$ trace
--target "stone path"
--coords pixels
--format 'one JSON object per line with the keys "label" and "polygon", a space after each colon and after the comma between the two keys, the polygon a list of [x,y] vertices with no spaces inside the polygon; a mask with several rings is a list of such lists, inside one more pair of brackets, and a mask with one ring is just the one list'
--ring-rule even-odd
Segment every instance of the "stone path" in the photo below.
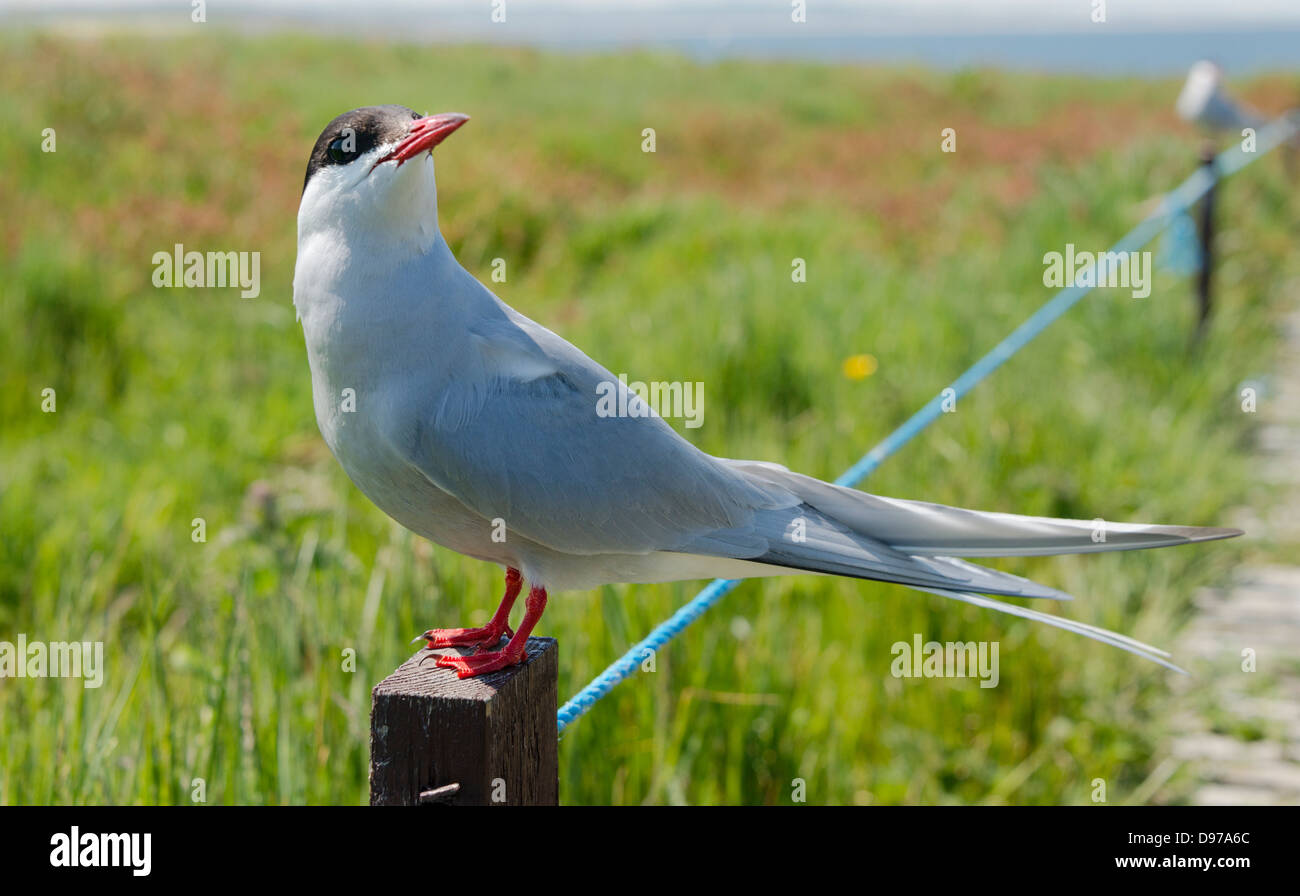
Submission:
{"label": "stone path", "polygon": [[[1175,761],[1190,764],[1198,780],[1190,801],[1204,805],[1300,804],[1300,566],[1273,564],[1242,567],[1225,588],[1205,590],[1196,597],[1197,612],[1174,654],[1194,674],[1179,681],[1180,711],[1170,752]],[[1261,427],[1257,448],[1263,481],[1281,492],[1276,505],[1263,514],[1247,511],[1234,523],[1265,543],[1289,548],[1300,561],[1300,315],[1297,311],[1286,320],[1286,341],[1276,374],[1258,400]],[[1242,650],[1249,648],[1255,651],[1255,672],[1243,671]]]}

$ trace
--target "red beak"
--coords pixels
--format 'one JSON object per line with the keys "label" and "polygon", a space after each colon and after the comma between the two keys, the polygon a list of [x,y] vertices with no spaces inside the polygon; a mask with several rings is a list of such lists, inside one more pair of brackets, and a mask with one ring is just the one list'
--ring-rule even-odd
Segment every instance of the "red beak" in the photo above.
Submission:
{"label": "red beak", "polygon": [[423,153],[431,150],[469,120],[469,116],[457,113],[445,113],[416,119],[412,124],[407,136],[389,153],[377,161],[371,170],[387,161],[396,160],[399,167],[406,161]]}

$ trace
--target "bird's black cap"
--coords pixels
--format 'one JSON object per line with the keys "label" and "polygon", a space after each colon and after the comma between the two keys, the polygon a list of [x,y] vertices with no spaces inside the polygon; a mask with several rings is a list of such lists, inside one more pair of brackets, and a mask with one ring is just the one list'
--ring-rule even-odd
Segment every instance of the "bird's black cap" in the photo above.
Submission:
{"label": "bird's black cap", "polygon": [[[337,164],[345,164],[379,145],[399,141],[409,132],[411,121],[422,117],[410,108],[399,105],[382,105],[358,108],[339,115],[327,125],[318,138],[310,155],[303,186],[304,192],[313,175],[322,168]],[[337,141],[342,141],[331,154],[331,145]]]}

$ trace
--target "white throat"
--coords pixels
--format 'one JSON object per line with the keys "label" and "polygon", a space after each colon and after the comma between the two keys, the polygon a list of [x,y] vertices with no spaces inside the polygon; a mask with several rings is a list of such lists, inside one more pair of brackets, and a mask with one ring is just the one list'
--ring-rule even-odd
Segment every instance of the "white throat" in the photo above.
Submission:
{"label": "white throat", "polygon": [[298,213],[298,252],[295,273],[295,304],[302,315],[305,301],[311,302],[311,282],[321,282],[318,273],[328,278],[343,264],[360,272],[386,270],[435,251],[442,239],[438,227],[436,183],[432,155],[426,154],[399,167],[387,164],[370,172],[373,161],[392,147],[382,146],[350,165],[319,171],[306,186]]}

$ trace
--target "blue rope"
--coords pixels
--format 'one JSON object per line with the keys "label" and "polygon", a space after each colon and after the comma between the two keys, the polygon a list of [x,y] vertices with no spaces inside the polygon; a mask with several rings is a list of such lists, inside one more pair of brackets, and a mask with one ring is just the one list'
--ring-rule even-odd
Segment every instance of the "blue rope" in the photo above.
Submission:
{"label": "blue rope", "polygon": [[[834,482],[839,485],[852,488],[942,415],[944,404],[962,397],[1073,307],[1094,288],[1072,285],[1059,291],[1008,336],[866,454]],[[1257,132],[1256,152],[1246,153],[1238,144],[1215,157],[1212,174],[1204,165],[1164,197],[1159,208],[1136,226],[1108,251],[1115,252],[1137,251],[1160,233],[1169,222],[1199,200],[1218,179],[1236,172],[1279,145],[1297,131],[1295,123],[1283,116]],[[716,579],[573,696],[558,712],[558,729],[561,733],[622,681],[630,677],[650,654],[664,646],[744,580]]]}

